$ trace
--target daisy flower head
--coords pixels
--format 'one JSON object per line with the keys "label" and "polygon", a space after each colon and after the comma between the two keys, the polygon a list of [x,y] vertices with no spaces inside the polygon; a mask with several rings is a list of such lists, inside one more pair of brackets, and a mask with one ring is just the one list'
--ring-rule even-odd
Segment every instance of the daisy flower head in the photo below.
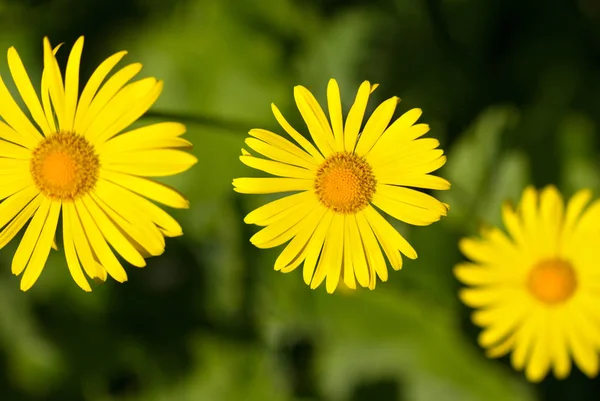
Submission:
{"label": "daisy flower head", "polygon": [[341,278],[348,288],[355,289],[357,280],[360,286],[375,289],[377,276],[382,282],[388,279],[385,254],[393,269],[398,270],[402,267],[401,253],[414,260],[418,254],[377,209],[401,221],[414,225],[425,226],[437,221],[447,213],[448,207],[433,197],[413,188],[446,190],[451,186],[445,179],[429,174],[444,165],[446,159],[435,138],[421,138],[429,129],[427,124],[415,124],[422,112],[418,108],[408,111],[391,123],[399,98],[393,97],[380,104],[362,127],[363,120],[369,96],[377,86],[366,81],[362,83],[344,123],[339,86],[332,78],[327,87],[328,118],[314,96],[303,86],[294,87],[294,99],[312,138],[313,144],[290,125],[274,104],[272,109],[276,119],[283,129],[296,143],[274,133],[261,129],[253,129],[245,142],[249,149],[264,157],[257,157],[242,149],[241,161],[248,166],[275,175],[279,178],[238,178],[233,181],[235,191],[248,194],[292,193],[252,211],[244,218],[246,223],[264,227],[250,239],[258,248],[271,248],[289,242],[275,262],[275,271],[290,272],[303,263],[303,279],[313,290],[326,280],[326,291],[333,294]]}
{"label": "daisy flower head", "polygon": [[70,52],[64,78],[55,57],[58,47],[53,50],[47,37],[43,42],[44,65],[39,98],[15,48],[8,49],[8,65],[14,82],[31,118],[22,111],[0,77],[0,218],[0,247],[6,246],[26,224],[26,229],[12,260],[12,272],[16,275],[23,273],[20,288],[27,291],[39,277],[47,260],[51,247],[56,247],[56,233],[62,220],[62,242],[68,267],[75,282],[85,291],[92,291],[83,271],[91,278],[105,281],[108,275],[120,282],[127,281],[127,274],[114,252],[136,267],[145,267],[145,257],[162,254],[165,246],[164,236],[180,236],[182,232],[180,225],[151,200],[176,208],[188,208],[188,201],[174,189],[147,178],[173,175],[186,170],[196,163],[196,157],[179,149],[188,148],[192,145],[181,137],[186,127],[177,123],[161,123],[129,130],[130,126],[151,107],[160,94],[163,84],[152,77],[130,82],[140,71],[142,66],[138,63],[129,64],[108,78],[110,73],[127,52],[116,53],[101,63],[79,93],[79,69],[84,41],[80,36]]}
{"label": "daisy flower head", "polygon": [[461,289],[460,298],[468,306],[475,309],[472,315],[473,322],[484,329],[477,340],[489,357],[496,358],[511,352],[511,362],[516,371],[524,370],[528,380],[535,382],[542,380],[551,368],[558,379],[569,376],[572,360],[589,378],[598,374],[598,351],[600,342],[600,199],[586,207],[591,198],[591,191],[584,189],[575,194],[564,208],[563,198],[553,185],[539,191],[531,187],[525,189],[517,209],[505,204],[502,211],[503,219],[508,235],[498,228],[484,228],[480,238],[465,238],[460,243],[461,250],[472,262],[462,263],[455,267],[456,277],[470,288]]}

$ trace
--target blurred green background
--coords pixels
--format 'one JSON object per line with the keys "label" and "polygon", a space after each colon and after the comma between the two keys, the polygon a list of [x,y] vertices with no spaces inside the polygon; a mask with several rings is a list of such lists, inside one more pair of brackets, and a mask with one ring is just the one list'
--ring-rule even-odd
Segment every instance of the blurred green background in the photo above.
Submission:
{"label": "blurred green background", "polygon": [[[146,269],[128,268],[129,282],[96,284],[91,295],[83,292],[71,281],[62,252],[54,252],[39,282],[25,294],[8,268],[17,241],[0,252],[0,400],[97,401],[526,401],[545,400],[590,401],[600,399],[600,380],[589,380],[576,370],[564,382],[549,378],[539,385],[531,385],[504,360],[487,360],[475,341],[479,330],[469,321],[469,310],[460,304],[451,268],[461,257],[455,245],[460,236],[474,234],[481,223],[499,223],[499,206],[504,199],[517,200],[524,185],[555,183],[567,196],[584,185],[600,193],[597,129],[600,123],[600,3],[596,0],[262,0],[0,0],[0,50],[16,46],[35,81],[40,79],[43,35],[69,48],[79,35],[86,35],[81,75],[86,79],[97,64],[117,50],[130,50],[126,61],[142,61],[145,75],[165,80],[163,95],[143,123],[173,118],[186,123],[199,163],[188,172],[168,180],[191,199],[191,209],[173,212],[184,227],[185,236],[168,240],[166,254],[149,260]],[[392,95],[401,96],[400,112],[417,106],[425,110],[422,120],[432,126],[430,135],[440,139],[450,161],[440,174],[453,181],[452,191],[438,195],[452,205],[450,216],[430,227],[397,226],[421,255],[372,291],[364,290],[326,295],[324,287],[313,291],[303,284],[300,269],[290,274],[275,273],[271,267],[280,249],[258,251],[247,241],[257,228],[243,225],[242,217],[268,197],[235,195],[230,179],[254,173],[237,160],[248,128],[277,129],[268,104],[275,101],[300,129],[303,125],[293,103],[292,87],[303,83],[323,102],[328,78],[338,78],[346,111],[362,79],[380,83],[370,107]],[[6,60],[1,61],[0,74],[8,75]],[[58,58],[64,67],[67,52],[61,51]]]}

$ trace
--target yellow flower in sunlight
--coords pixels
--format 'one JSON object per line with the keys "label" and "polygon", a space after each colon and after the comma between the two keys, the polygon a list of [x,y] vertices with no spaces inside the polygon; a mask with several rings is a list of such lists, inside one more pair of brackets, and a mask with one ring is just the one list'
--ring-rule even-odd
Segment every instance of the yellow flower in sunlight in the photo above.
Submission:
{"label": "yellow flower in sunlight", "polygon": [[305,283],[315,289],[325,280],[328,293],[334,292],[341,277],[348,288],[356,289],[356,280],[362,287],[375,288],[377,275],[381,281],[387,281],[388,273],[380,245],[395,271],[402,267],[401,253],[412,259],[417,257],[415,250],[373,206],[400,220],[413,225],[425,226],[437,221],[447,213],[447,206],[431,196],[408,187],[444,190],[450,187],[449,181],[429,174],[444,165],[446,158],[438,147],[439,142],[434,138],[417,139],[429,131],[428,124],[414,124],[423,112],[413,108],[390,124],[399,99],[394,96],[378,106],[361,130],[369,96],[376,87],[365,81],[360,87],[344,124],[340,94],[337,82],[331,79],[327,89],[327,95],[330,123],[314,96],[303,86],[294,87],[294,98],[316,147],[295,130],[284,118],[276,106],[271,105],[275,118],[287,133],[300,147],[278,135],[262,129],[253,129],[246,141],[247,146],[268,159],[259,158],[242,149],[241,161],[249,166],[283,178],[239,178],[232,181],[236,192],[252,194],[298,192],[265,205],[248,214],[244,222],[265,227],[250,239],[258,248],[271,248],[290,241],[275,262],[275,271],[290,272],[304,261],[303,274]]}
{"label": "yellow flower in sunlight", "polygon": [[121,283],[127,280],[127,274],[110,247],[135,267],[145,266],[144,257],[161,254],[165,247],[164,236],[182,235],[181,225],[147,198],[175,208],[188,208],[188,202],[175,190],[143,177],[172,175],[186,170],[197,162],[194,156],[175,149],[190,147],[190,142],[180,138],[186,127],[177,123],[159,123],[120,134],[150,108],[162,90],[163,83],[152,77],[128,83],[142,68],[137,62],[124,67],[105,81],[110,72],[127,52],[119,52],[108,58],[94,71],[79,97],[79,68],[84,40],[80,37],[70,52],[64,81],[53,51],[48,39],[44,39],[44,66],[41,83],[41,103],[15,48],[8,49],[8,65],[17,88],[32,117],[33,122],[23,113],[0,78],[0,135],[0,200],[0,247],[4,247],[31,219],[12,261],[12,271],[16,276],[25,271],[21,281],[21,290],[26,291],[33,285],[41,273],[55,240],[59,217],[62,213],[63,243],[68,267],[75,282],[84,290],[91,291],[81,266],[89,277],[105,280],[108,274]]}
{"label": "yellow flower in sunlight", "polygon": [[595,201],[586,209],[591,196],[590,190],[582,190],[572,197],[564,211],[563,198],[552,185],[539,192],[530,187],[524,191],[519,207],[515,212],[507,203],[503,209],[503,218],[509,237],[496,227],[482,230],[482,239],[463,239],[460,243],[461,251],[475,262],[457,265],[454,272],[460,280],[473,287],[461,290],[460,297],[465,304],[477,309],[472,316],[474,323],[484,328],[478,341],[487,351],[488,357],[500,357],[512,350],[511,361],[516,370],[525,369],[526,378],[535,382],[544,378],[552,366],[556,378],[567,378],[571,369],[571,357],[586,375],[593,377],[598,373],[598,356],[596,352],[600,345],[600,201]]}

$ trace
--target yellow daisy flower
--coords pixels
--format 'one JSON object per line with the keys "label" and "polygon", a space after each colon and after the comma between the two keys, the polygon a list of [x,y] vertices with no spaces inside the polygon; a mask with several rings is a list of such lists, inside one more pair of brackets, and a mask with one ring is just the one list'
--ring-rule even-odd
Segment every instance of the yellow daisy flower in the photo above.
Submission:
{"label": "yellow daisy flower", "polygon": [[415,250],[374,207],[397,219],[413,225],[425,226],[437,221],[447,213],[447,206],[431,196],[408,187],[444,190],[451,186],[445,179],[428,174],[442,167],[446,160],[437,140],[432,138],[420,139],[430,128],[425,124],[415,124],[422,112],[413,108],[390,124],[400,98],[392,97],[378,106],[361,130],[369,95],[377,86],[362,82],[344,125],[339,86],[333,78],[326,89],[330,122],[314,97],[304,86],[294,87],[295,101],[316,147],[288,123],[274,104],[272,109],[276,119],[287,133],[300,147],[278,135],[262,129],[253,129],[245,142],[249,148],[267,158],[256,158],[243,148],[240,159],[245,165],[283,178],[239,178],[232,181],[236,192],[251,194],[297,192],[267,204],[248,214],[243,221],[265,227],[250,239],[258,248],[271,248],[290,241],[275,262],[275,271],[290,272],[304,261],[303,274],[305,283],[315,289],[326,279],[326,291],[334,293],[341,276],[347,288],[356,289],[356,280],[362,287],[375,288],[376,276],[384,282],[389,278],[381,247],[395,271],[402,267],[401,253],[412,259],[417,257]]}
{"label": "yellow daisy flower", "polygon": [[84,40],[82,36],[76,42],[69,55],[64,84],[61,72],[48,39],[44,39],[44,67],[41,82],[41,103],[16,50],[11,47],[8,51],[8,64],[15,84],[31,115],[31,121],[21,110],[0,77],[0,134],[0,241],[0,247],[5,246],[30,221],[12,261],[12,272],[16,275],[23,273],[21,288],[25,292],[35,283],[42,271],[55,240],[59,217],[62,216],[63,245],[69,270],[76,283],[86,291],[92,291],[82,271],[82,266],[89,277],[105,280],[108,274],[120,283],[127,280],[126,273],[111,247],[125,260],[135,266],[145,266],[144,257],[161,254],[165,247],[164,236],[182,236],[181,227],[172,217],[146,198],[177,208],[188,208],[188,201],[173,189],[144,177],[173,175],[188,169],[197,161],[195,157],[176,148],[187,148],[192,145],[181,137],[186,127],[177,123],[160,123],[118,134],[126,129],[151,107],[161,92],[163,84],[154,78],[147,78],[129,83],[142,67],[139,63],[129,64],[107,79],[110,72],[127,52],[119,52],[108,58],[94,71],[79,97],[79,68]]}
{"label": "yellow daisy flower", "polygon": [[455,274],[464,283],[473,287],[460,291],[460,297],[465,304],[476,309],[472,316],[474,322],[483,329],[478,341],[486,349],[488,357],[500,357],[511,351],[511,363],[517,371],[525,369],[526,379],[536,382],[544,378],[552,366],[555,376],[561,379],[568,376],[571,368],[571,357],[586,375],[593,378],[598,372],[598,350],[600,343],[600,201],[595,201],[586,209],[591,196],[590,190],[582,190],[573,196],[564,211],[563,199],[555,187],[549,186],[538,192],[530,187],[525,190],[517,210],[506,204],[502,211],[508,237],[499,228],[487,228],[481,231],[482,239],[468,238],[460,242],[461,251],[474,262],[456,265]]}

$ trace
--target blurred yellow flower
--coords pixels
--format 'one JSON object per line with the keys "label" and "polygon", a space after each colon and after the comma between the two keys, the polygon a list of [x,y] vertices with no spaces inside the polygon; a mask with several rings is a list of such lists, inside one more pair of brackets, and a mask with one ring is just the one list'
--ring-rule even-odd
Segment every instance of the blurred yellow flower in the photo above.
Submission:
{"label": "blurred yellow flower", "polygon": [[507,204],[503,208],[503,220],[509,234],[508,238],[499,228],[482,229],[482,239],[463,239],[460,243],[461,251],[475,263],[460,263],[455,269],[456,276],[471,287],[460,292],[460,297],[465,304],[476,309],[472,316],[474,323],[484,328],[478,340],[480,345],[487,349],[488,357],[500,357],[512,350],[511,361],[516,370],[524,369],[528,380],[536,382],[544,378],[552,366],[556,378],[567,378],[571,369],[571,357],[586,376],[593,377],[598,373],[598,350],[600,343],[600,201],[595,201],[586,209],[591,196],[590,190],[581,190],[571,198],[565,210],[562,197],[554,186],[549,186],[538,192],[530,187],[525,190],[517,211]]}
{"label": "blurred yellow flower", "polygon": [[188,169],[196,162],[196,157],[175,148],[187,148],[192,145],[181,137],[186,127],[177,123],[160,123],[132,130],[119,135],[152,106],[162,90],[163,83],[151,77],[128,83],[141,69],[141,64],[135,63],[124,67],[105,81],[110,72],[127,52],[119,52],[108,58],[94,71],[79,97],[79,69],[84,40],[81,36],[70,52],[64,81],[53,51],[48,39],[44,39],[44,67],[41,83],[41,103],[15,48],[8,49],[8,64],[15,84],[31,115],[32,121],[22,112],[0,77],[0,133],[0,200],[0,247],[4,247],[30,221],[12,261],[12,271],[16,276],[24,272],[20,287],[25,292],[35,283],[42,271],[54,242],[60,214],[62,218],[63,244],[69,269],[74,280],[84,291],[92,291],[81,269],[81,265],[89,277],[105,280],[108,274],[121,283],[127,280],[126,272],[110,247],[135,267],[145,266],[145,256],[162,254],[165,245],[164,236],[182,235],[181,226],[170,216],[146,198],[177,208],[188,208],[188,201],[173,189],[143,177],[172,175]]}
{"label": "blurred yellow flower", "polygon": [[347,288],[356,289],[356,280],[362,287],[375,288],[377,275],[383,282],[389,278],[381,247],[395,271],[402,267],[401,253],[410,258],[417,258],[415,250],[373,206],[406,223],[425,227],[447,214],[447,206],[431,196],[408,187],[445,190],[451,187],[445,179],[428,174],[442,167],[446,160],[437,140],[432,138],[420,139],[430,128],[425,124],[414,124],[423,112],[413,108],[390,124],[400,98],[392,97],[378,106],[361,130],[369,96],[377,86],[366,81],[362,83],[344,124],[340,93],[337,82],[331,79],[327,89],[327,96],[330,122],[312,94],[303,86],[294,87],[295,101],[316,147],[293,128],[273,104],[272,109],[276,119],[287,133],[300,147],[278,135],[262,129],[252,129],[246,145],[266,158],[255,157],[242,148],[241,162],[251,167],[283,178],[238,178],[233,181],[235,191],[250,194],[297,192],[267,204],[248,214],[244,222],[265,227],[250,239],[258,248],[271,248],[290,241],[275,262],[275,271],[290,272],[304,261],[303,274],[305,283],[315,289],[326,279],[326,292],[334,293],[341,277]]}

